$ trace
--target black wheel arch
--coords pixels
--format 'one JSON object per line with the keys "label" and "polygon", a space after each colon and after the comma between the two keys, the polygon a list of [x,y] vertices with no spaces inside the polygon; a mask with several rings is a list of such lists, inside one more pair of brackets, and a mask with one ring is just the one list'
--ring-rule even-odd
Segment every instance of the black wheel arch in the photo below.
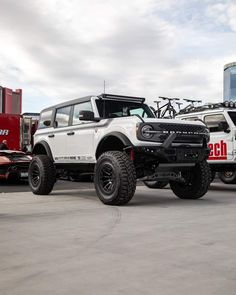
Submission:
{"label": "black wheel arch", "polygon": [[120,132],[112,132],[110,133],[105,135],[100,141],[97,147],[96,152],[96,159],[98,159],[101,154],[107,151],[115,150],[119,150],[122,151],[127,147],[132,147],[133,145],[126,135]]}
{"label": "black wheel arch", "polygon": [[46,155],[54,162],[51,150],[49,144],[45,141],[41,141],[37,143],[36,143],[34,147],[33,148],[32,154],[34,155],[38,155],[42,154]]}

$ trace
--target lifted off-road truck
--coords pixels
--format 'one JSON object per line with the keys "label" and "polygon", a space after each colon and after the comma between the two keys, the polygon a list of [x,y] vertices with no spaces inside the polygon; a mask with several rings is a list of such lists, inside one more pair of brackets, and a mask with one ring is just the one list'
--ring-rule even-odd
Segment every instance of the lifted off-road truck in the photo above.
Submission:
{"label": "lifted off-road truck", "polygon": [[209,129],[210,133],[210,143],[209,141],[210,154],[208,160],[212,173],[212,179],[213,181],[216,172],[218,172],[219,177],[224,183],[229,184],[236,184],[236,103],[232,101],[229,102],[208,104],[190,109],[189,111],[180,112],[177,118],[182,119],[189,121],[195,121],[200,120],[204,122]]}
{"label": "lifted off-road truck", "polygon": [[145,103],[145,98],[105,94],[97,96],[90,96],[70,101],[47,108],[41,112],[39,125],[35,135],[35,145],[33,151],[34,156],[29,169],[29,184],[34,194],[48,195],[52,190],[57,177],[65,173],[72,176],[88,173],[94,174],[94,183],[98,197],[104,204],[113,205],[122,205],[128,203],[132,198],[135,192],[137,179],[145,181],[168,181],[172,190],[177,197],[184,199],[196,199],[201,197],[207,192],[210,182],[211,172],[206,160],[209,154],[209,149],[207,145],[209,141],[209,129],[201,122],[188,122],[181,120],[157,119],[151,110]]}

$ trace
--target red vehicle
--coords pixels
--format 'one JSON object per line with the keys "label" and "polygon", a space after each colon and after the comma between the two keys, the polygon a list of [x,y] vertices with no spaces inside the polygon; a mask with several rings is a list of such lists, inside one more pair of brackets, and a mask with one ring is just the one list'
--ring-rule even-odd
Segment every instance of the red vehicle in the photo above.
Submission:
{"label": "red vehicle", "polygon": [[32,158],[30,155],[25,154],[25,153],[20,151],[6,150],[0,150],[0,180],[8,180],[12,179],[13,180],[17,180],[21,179],[28,178],[28,169],[30,162]]}
{"label": "red vehicle", "polygon": [[7,144],[10,150],[19,150],[27,152],[31,152],[33,144],[33,135],[37,128],[38,118],[39,114],[35,113],[26,113],[22,115],[16,114],[6,114],[2,113],[0,116],[0,144],[3,140],[7,140]]}

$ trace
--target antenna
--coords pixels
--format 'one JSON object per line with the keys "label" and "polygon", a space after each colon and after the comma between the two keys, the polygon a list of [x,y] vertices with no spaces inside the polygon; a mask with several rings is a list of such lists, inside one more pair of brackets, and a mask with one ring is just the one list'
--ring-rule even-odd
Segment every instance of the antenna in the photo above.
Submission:
{"label": "antenna", "polygon": [[[105,99],[102,103],[103,103],[103,118],[105,118],[106,108],[105,103],[106,103]],[[106,86],[106,82],[104,79],[104,89],[103,93],[105,94],[106,88],[105,90]]]}
{"label": "antenna", "polygon": [[106,81],[104,79],[104,89],[103,93],[105,94],[105,89],[106,91],[105,87],[106,89]]}

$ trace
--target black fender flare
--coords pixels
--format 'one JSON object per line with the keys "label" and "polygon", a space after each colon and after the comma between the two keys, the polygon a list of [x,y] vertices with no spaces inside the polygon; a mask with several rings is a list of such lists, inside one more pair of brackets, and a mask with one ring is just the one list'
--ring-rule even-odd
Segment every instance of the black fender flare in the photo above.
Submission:
{"label": "black fender flare", "polygon": [[96,153],[96,158],[98,153],[98,152],[101,147],[106,140],[110,137],[114,137],[118,139],[122,142],[125,147],[132,147],[133,145],[130,140],[129,140],[127,136],[120,132],[112,132],[107,134],[106,134],[99,142],[97,146]]}
{"label": "black fender flare", "polygon": [[49,144],[45,141],[39,141],[41,142],[37,142],[33,148],[32,154],[35,155],[39,154],[38,153],[37,151],[40,147],[41,145],[45,150],[47,155],[54,163],[54,161],[51,150]]}

